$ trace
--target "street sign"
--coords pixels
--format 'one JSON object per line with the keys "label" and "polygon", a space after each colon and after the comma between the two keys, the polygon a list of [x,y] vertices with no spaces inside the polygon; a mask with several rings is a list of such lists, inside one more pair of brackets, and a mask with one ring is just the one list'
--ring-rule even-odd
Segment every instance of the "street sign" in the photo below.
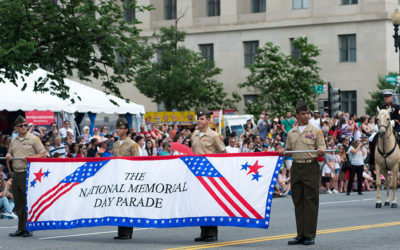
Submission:
{"label": "street sign", "polygon": [[385,75],[385,81],[391,83],[393,86],[393,84],[398,82],[399,77],[398,76],[390,75]]}
{"label": "street sign", "polygon": [[323,86],[325,85],[313,85],[313,90],[318,94],[323,94],[325,93],[325,89],[327,89]]}

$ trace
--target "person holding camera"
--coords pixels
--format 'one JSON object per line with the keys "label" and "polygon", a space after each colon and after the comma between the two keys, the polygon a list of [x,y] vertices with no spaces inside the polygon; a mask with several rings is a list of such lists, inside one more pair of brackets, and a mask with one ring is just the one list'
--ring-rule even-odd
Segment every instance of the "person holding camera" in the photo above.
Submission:
{"label": "person holding camera", "polygon": [[359,195],[362,195],[362,186],[363,178],[362,176],[364,168],[364,161],[367,156],[367,151],[366,147],[365,142],[363,143],[359,140],[354,140],[348,150],[348,154],[351,165],[350,170],[350,176],[346,195],[350,195],[350,193],[352,189],[355,173],[357,173],[357,180],[358,188],[357,190]]}

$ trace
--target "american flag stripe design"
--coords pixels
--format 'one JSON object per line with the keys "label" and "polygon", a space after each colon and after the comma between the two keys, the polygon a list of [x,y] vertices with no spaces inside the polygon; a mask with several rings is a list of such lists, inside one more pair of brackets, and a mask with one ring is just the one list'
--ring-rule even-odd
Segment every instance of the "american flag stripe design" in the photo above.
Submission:
{"label": "american flag stripe design", "polygon": [[29,211],[29,215],[31,215],[33,212],[35,208],[42,200],[43,199],[50,193],[56,189],[61,185],[63,184],[61,183],[58,184],[49,190],[41,196],[40,196],[38,200],[34,203]]}
{"label": "american flag stripe design", "polygon": [[260,219],[264,219],[247,201],[238,193],[224,177],[220,178],[220,179],[223,183],[232,193],[239,201],[242,204],[246,207],[255,218]]}
{"label": "american flag stripe design", "polygon": [[235,201],[233,201],[233,200],[217,182],[214,178],[209,178],[209,179],[214,186],[216,187],[219,192],[234,208],[239,214],[243,217],[249,218],[249,216],[244,212],[242,208],[239,207]]}
{"label": "american flag stripe design", "polygon": [[202,177],[197,177],[198,179],[201,183],[206,189],[210,194],[223,209],[229,216],[234,217],[235,217],[235,215],[231,210],[219,197],[207,183]]}
{"label": "american flag stripe design", "polygon": [[79,167],[71,174],[67,176],[56,185],[40,196],[38,200],[36,200],[30,209],[28,215],[28,222],[38,221],[39,217],[49,208],[61,197],[67,193],[75,186],[83,182],[87,179],[95,175],[109,160],[106,161],[94,162],[88,162],[83,165]]}
{"label": "american flag stripe design", "polygon": [[204,186],[207,191],[217,203],[229,216],[234,217],[241,217],[250,218],[251,215],[258,219],[264,219],[232,186],[215,168],[207,158],[202,156],[189,156],[183,157],[181,159],[200,182]]}
{"label": "american flag stripe design", "polygon": [[62,196],[68,192],[75,186],[81,183],[70,183],[70,184],[63,186],[65,187],[61,193],[60,193],[51,200],[47,205],[43,207],[34,220],[36,222],[43,213],[44,212],[56,201]]}

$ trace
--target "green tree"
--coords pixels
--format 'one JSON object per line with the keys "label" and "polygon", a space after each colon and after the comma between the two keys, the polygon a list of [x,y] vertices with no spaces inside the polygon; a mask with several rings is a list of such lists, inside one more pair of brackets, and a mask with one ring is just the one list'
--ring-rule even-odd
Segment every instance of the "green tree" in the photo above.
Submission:
{"label": "green tree", "polygon": [[[53,74],[48,74],[46,78],[36,80],[35,91],[48,91],[64,99],[70,97],[68,88],[62,79],[77,74],[81,80],[100,79],[106,93],[112,93],[120,97],[119,84],[133,80],[136,67],[142,63],[139,56],[143,48],[140,43],[139,32],[136,26],[138,20],[124,21],[125,10],[141,11],[150,10],[151,6],[136,6],[136,0],[127,1],[119,0],[72,0],[0,0],[0,7],[0,65],[0,82],[4,83],[4,79],[8,79],[17,86],[18,78],[18,73],[22,73],[22,79],[39,67],[50,70]],[[25,89],[26,85],[20,89]]]}
{"label": "green tree", "polygon": [[[378,82],[376,86],[377,86],[378,90],[370,92],[369,93],[371,98],[365,100],[366,106],[365,110],[366,114],[371,115],[369,116],[375,115],[377,110],[377,106],[378,106],[382,105],[384,101],[383,98],[382,90],[385,89],[395,89],[395,86],[393,86],[388,82],[385,81],[385,77],[379,74],[378,78]],[[398,74],[399,73],[390,72],[389,75],[397,76]]]}
{"label": "green tree", "polygon": [[255,60],[254,64],[250,65],[250,74],[247,78],[246,82],[239,84],[239,88],[247,88],[258,94],[257,101],[247,105],[245,112],[258,116],[261,110],[267,110],[267,113],[276,116],[284,115],[288,111],[294,111],[294,107],[298,100],[302,99],[309,104],[311,109],[315,108],[315,100],[317,95],[312,88],[313,85],[324,84],[319,75],[320,69],[317,64],[316,57],[320,55],[320,50],[314,45],[307,42],[307,38],[298,38],[293,41],[293,45],[296,49],[298,53],[291,55],[286,55],[280,52],[280,47],[275,45],[271,42],[267,42],[264,47],[259,48]]}
{"label": "green tree", "polygon": [[221,69],[215,66],[213,62],[202,57],[200,53],[195,52],[184,47],[178,44],[184,41],[186,34],[172,26],[168,28],[162,27],[159,35],[154,35],[158,42],[150,44],[147,51],[153,51],[145,55],[148,63],[139,69],[135,81],[136,87],[146,96],[150,98],[155,102],[165,104],[166,109],[189,110],[196,107],[202,106],[210,109],[231,108],[235,108],[235,103],[241,98],[235,93],[233,93],[233,99],[228,98],[228,94],[224,91],[223,84],[214,78],[221,73]]}

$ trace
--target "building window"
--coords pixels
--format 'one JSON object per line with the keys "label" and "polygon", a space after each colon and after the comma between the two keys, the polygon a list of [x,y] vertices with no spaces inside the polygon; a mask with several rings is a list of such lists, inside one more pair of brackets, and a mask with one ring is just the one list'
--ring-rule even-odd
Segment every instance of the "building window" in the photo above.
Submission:
{"label": "building window", "polygon": [[309,7],[309,0],[293,0],[292,3],[293,9],[308,9]]}
{"label": "building window", "polygon": [[356,36],[355,34],[351,34],[349,35],[339,35],[339,46],[340,62],[356,62]]}
{"label": "building window", "polygon": [[207,0],[207,11],[208,16],[220,16],[220,0]]}
{"label": "building window", "polygon": [[251,0],[251,12],[254,13],[266,12],[266,0]]}
{"label": "building window", "polygon": [[347,112],[351,114],[356,114],[357,112],[357,95],[356,91],[341,91],[341,104],[342,110],[343,112]]}
{"label": "building window", "polygon": [[245,42],[244,43],[244,64],[246,68],[248,67],[255,62],[255,58],[259,44],[259,41],[247,41]]}
{"label": "building window", "polygon": [[176,0],[164,0],[164,18],[167,20],[176,19],[177,17],[177,9]]}
{"label": "building window", "polygon": [[203,57],[204,58],[211,61],[214,61],[214,49],[213,44],[200,44],[199,46],[201,53]]}
{"label": "building window", "polygon": [[124,5],[125,3],[124,10],[124,19],[129,22],[133,22],[135,18],[135,9],[132,5],[131,7],[131,0],[124,0]]}
{"label": "building window", "polygon": [[358,4],[358,0],[342,0],[342,5],[354,5]]}
{"label": "building window", "polygon": [[290,38],[291,54],[294,58],[300,58],[301,54],[301,52],[300,48],[297,47],[293,44],[294,38]]}
{"label": "building window", "polygon": [[249,95],[245,95],[243,96],[244,98],[244,103],[245,107],[247,107],[251,104],[253,103],[257,103],[258,101],[257,102],[258,95],[253,94],[251,95],[250,93]]}

